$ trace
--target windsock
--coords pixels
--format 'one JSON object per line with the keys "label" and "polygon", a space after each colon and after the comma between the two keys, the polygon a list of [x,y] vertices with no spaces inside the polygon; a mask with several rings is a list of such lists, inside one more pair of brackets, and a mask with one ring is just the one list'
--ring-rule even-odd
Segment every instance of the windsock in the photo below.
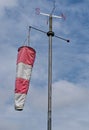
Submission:
{"label": "windsock", "polygon": [[23,109],[25,102],[26,97],[29,87],[30,80],[32,72],[33,65],[35,60],[36,51],[32,48],[27,46],[23,46],[18,49],[17,61],[16,74],[15,89],[15,109],[19,111],[23,110]]}

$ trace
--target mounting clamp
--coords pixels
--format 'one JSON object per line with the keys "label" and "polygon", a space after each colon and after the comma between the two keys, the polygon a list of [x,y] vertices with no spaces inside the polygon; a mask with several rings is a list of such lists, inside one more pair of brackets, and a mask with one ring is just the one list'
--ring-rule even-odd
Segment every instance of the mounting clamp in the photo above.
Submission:
{"label": "mounting clamp", "polygon": [[52,36],[53,37],[54,36],[54,32],[50,31],[48,33],[47,31],[47,36]]}

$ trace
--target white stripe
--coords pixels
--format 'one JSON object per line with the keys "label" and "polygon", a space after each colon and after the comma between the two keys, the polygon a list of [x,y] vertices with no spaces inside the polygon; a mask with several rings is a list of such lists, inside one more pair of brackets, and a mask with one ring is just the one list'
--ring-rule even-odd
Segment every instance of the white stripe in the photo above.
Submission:
{"label": "white stripe", "polygon": [[60,16],[52,15],[52,17],[61,19],[63,17]]}
{"label": "white stripe", "polygon": [[26,95],[27,94],[23,94],[15,93],[15,108],[16,110],[20,110],[23,109],[25,103]]}
{"label": "white stripe", "polygon": [[28,80],[30,80],[32,71],[32,66],[30,65],[25,64],[21,62],[22,63],[18,63],[17,66],[16,73],[16,77],[22,78]]}
{"label": "white stripe", "polygon": [[[61,19],[62,17],[61,16],[53,15],[51,16],[57,18]],[[50,14],[48,14],[40,12],[40,14],[46,16],[50,16]]]}

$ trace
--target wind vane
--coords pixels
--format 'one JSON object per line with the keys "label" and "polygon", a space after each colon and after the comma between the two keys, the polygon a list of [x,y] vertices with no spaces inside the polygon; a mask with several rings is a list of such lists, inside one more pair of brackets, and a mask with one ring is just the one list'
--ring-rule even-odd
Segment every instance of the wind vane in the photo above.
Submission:
{"label": "wind vane", "polygon": [[61,19],[63,17],[61,16],[53,15],[52,14],[53,13],[49,14],[40,12],[40,8],[36,8],[36,14],[39,15],[39,14],[42,15],[50,17],[48,16],[52,15],[53,16],[52,17]]}
{"label": "wind vane", "polygon": [[[55,0],[53,2],[53,8],[50,14],[46,13],[40,11],[40,8],[36,8],[35,10],[37,15],[41,15],[49,17],[49,29],[50,28],[49,31],[51,29],[51,32],[52,30],[52,18],[64,19],[65,21],[66,18],[62,12],[60,16],[59,15],[55,15],[53,14],[55,9]],[[55,37],[65,41],[70,42],[69,40],[61,37],[54,34]],[[44,31],[31,26],[29,27],[32,28],[38,31],[48,34],[48,33]],[[54,33],[54,32],[53,31],[53,33]],[[50,27],[51,26],[51,28]]]}

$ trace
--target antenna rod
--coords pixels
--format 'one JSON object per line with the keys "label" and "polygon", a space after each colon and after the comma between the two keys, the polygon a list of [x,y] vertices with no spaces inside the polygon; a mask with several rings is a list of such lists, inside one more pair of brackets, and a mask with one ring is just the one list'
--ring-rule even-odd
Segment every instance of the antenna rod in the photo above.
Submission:
{"label": "antenna rod", "polygon": [[65,41],[70,42],[70,40],[60,37],[56,35],[55,36],[55,37]]}
{"label": "antenna rod", "polygon": [[48,33],[44,31],[34,27],[30,26],[28,27],[31,28],[40,32],[47,34]]}
{"label": "antenna rod", "polygon": [[[31,28],[40,32],[47,34],[48,33],[44,31],[34,27],[30,26],[28,27]],[[54,34],[54,37],[56,37],[67,42],[70,42],[70,40],[63,38]]]}

